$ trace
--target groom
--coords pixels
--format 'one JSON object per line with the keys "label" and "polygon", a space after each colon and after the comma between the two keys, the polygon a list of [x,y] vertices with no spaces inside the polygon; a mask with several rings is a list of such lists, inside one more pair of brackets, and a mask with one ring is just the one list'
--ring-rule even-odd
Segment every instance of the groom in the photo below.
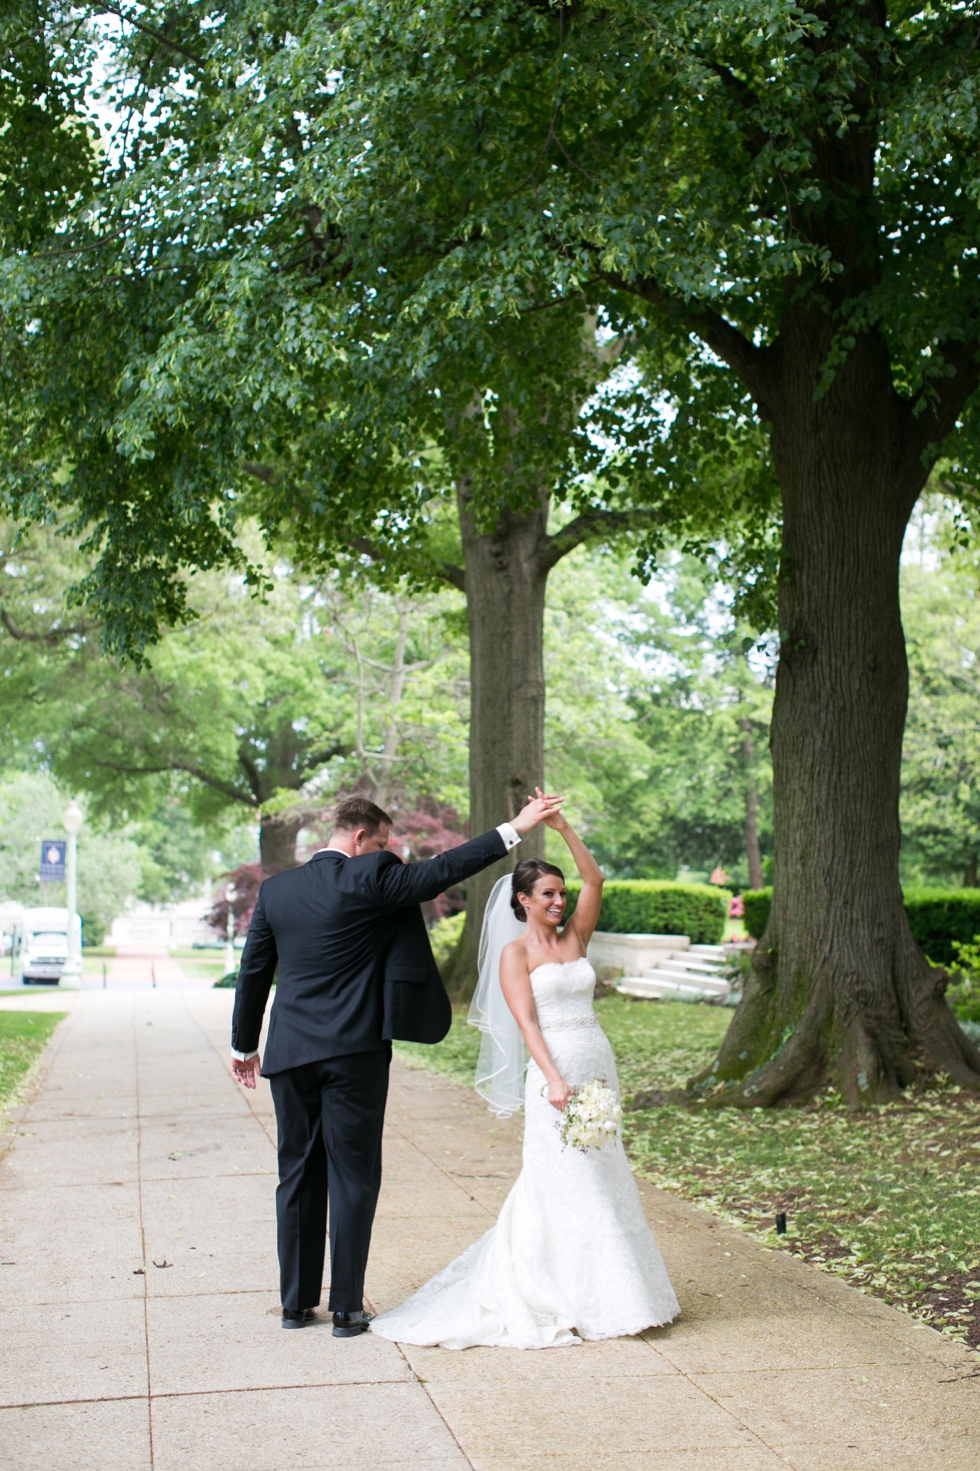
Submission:
{"label": "groom", "polygon": [[339,804],[328,844],[301,867],[267,878],[260,889],[239,971],[232,1024],[232,1074],[245,1087],[254,1088],[261,1068],[257,1048],[267,999],[278,966],[278,983],[270,1021],[263,1073],[269,1077],[278,1124],[277,1221],[283,1328],[299,1328],[314,1322],[321,1289],[329,1193],[331,1270],[329,1304],[335,1337],[353,1337],[366,1330],[369,1320],[363,1311],[363,1286],[372,1226],[381,1180],[381,1145],[392,1038],[436,1043],[448,1032],[452,1017],[418,905],[497,861],[562,803],[560,798],[538,797],[510,822],[427,861],[407,865],[387,849],[391,818],[367,799],[352,796]]}

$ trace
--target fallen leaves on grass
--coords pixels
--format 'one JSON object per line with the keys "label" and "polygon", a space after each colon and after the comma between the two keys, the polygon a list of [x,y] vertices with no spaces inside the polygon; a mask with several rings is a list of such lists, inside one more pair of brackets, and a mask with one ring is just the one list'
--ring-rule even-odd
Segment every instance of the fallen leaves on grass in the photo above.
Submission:
{"label": "fallen leaves on grass", "polygon": [[[629,1084],[641,1107],[626,1115],[626,1144],[637,1171],[657,1185],[692,1199],[732,1222],[752,1228],[770,1244],[832,1272],[976,1348],[980,1342],[980,1098],[939,1083],[903,1102],[855,1113],[830,1089],[805,1108],[742,1110],[676,1104],[670,1095],[709,1058],[723,1037],[730,1016],[714,1007],[618,1003],[600,1003],[601,1020],[614,1046],[626,1094]],[[775,1216],[787,1213],[788,1235],[776,1237]]]}

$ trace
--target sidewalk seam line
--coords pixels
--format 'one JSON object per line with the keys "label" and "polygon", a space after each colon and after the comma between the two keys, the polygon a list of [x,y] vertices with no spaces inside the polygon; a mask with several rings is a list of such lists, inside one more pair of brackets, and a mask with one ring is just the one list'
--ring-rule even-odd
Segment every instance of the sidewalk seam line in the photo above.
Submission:
{"label": "sidewalk seam line", "polygon": [[493,1219],[496,1220],[498,1212],[494,1211],[474,1196],[470,1195],[467,1189],[456,1180],[440,1161],[432,1157],[417,1141],[402,1133],[397,1127],[393,1127],[391,1131],[433,1165],[456,1189]]}
{"label": "sidewalk seam line", "polygon": [[414,1369],[404,1352],[401,1344],[395,1343],[398,1351],[413,1377],[415,1381],[423,1391],[426,1397],[453,1440],[470,1471],[475,1471],[473,1462],[465,1450],[453,1427],[430,1391],[429,1386]]}
{"label": "sidewalk seam line", "polygon": [[147,1277],[147,1264],[146,1235],[143,1193],[143,1153],[139,1047],[137,1039],[136,1016],[136,1001],[134,996],[132,1000],[132,1029],[135,1079],[137,1135],[137,1167],[141,1241],[142,1247],[145,1364],[149,1465],[152,1471],[155,1461],[152,1402],[152,1389],[148,1311],[149,1299]]}

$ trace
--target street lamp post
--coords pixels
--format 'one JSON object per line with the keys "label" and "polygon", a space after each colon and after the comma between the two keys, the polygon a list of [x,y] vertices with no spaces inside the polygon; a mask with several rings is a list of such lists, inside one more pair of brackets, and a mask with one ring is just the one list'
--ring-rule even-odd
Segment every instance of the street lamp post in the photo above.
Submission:
{"label": "street lamp post", "polygon": [[224,973],[228,974],[234,971],[235,967],[234,939],[235,927],[234,902],[237,896],[237,890],[232,883],[226,890],[226,898],[228,905],[226,939],[224,958]]}
{"label": "street lamp post", "polygon": [[63,824],[67,834],[66,855],[66,878],[68,921],[66,963],[59,980],[60,989],[79,989],[81,984],[81,957],[79,953],[77,933],[77,835],[84,820],[83,813],[73,799],[63,813]]}

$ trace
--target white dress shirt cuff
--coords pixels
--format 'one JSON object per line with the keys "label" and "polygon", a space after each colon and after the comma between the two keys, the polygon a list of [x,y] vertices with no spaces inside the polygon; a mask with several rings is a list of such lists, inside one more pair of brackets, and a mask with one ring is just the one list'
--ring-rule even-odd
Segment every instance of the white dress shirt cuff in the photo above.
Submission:
{"label": "white dress shirt cuff", "polygon": [[258,1048],[249,1052],[242,1052],[232,1048],[231,1051],[231,1056],[235,1059],[242,1061],[247,1061],[258,1055]]}
{"label": "white dress shirt cuff", "polygon": [[505,844],[506,851],[509,851],[521,842],[521,837],[509,822],[504,822],[497,826],[497,830]]}

